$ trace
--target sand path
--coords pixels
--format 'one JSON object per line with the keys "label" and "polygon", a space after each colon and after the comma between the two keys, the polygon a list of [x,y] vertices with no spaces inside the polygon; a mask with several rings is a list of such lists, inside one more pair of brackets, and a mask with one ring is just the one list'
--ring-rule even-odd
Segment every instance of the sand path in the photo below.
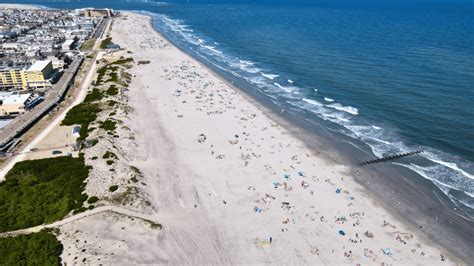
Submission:
{"label": "sand path", "polygon": [[49,224],[41,225],[37,226],[8,232],[0,233],[0,238],[5,237],[9,237],[34,233],[36,233],[44,229],[52,228],[56,228],[67,224],[76,221],[95,215],[107,212],[115,213],[125,215],[129,217],[133,217],[145,220],[152,222],[156,222],[158,224],[156,216],[148,215],[142,213],[119,207],[115,206],[101,206],[90,210],[88,210],[78,214],[71,216],[59,221]]}

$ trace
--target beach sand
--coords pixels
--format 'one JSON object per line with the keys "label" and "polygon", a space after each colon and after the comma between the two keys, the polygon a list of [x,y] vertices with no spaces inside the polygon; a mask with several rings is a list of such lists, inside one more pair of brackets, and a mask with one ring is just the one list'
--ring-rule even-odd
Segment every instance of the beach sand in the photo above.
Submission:
{"label": "beach sand", "polygon": [[5,4],[0,3],[0,9],[19,9],[28,10],[35,9],[39,9],[42,8],[34,5],[19,4],[15,4],[3,3]]}
{"label": "beach sand", "polygon": [[[164,229],[154,238],[137,238],[122,230],[125,243],[129,239],[129,260],[138,263],[208,264],[251,263],[301,264],[382,263],[439,264],[445,256],[445,263],[460,262],[422,236],[412,231],[372,199],[364,188],[354,181],[347,167],[328,161],[323,154],[310,149],[283,126],[268,116],[267,111],[248,99],[204,66],[172,45],[152,29],[149,16],[127,13],[127,19],[117,19],[111,33],[114,42],[131,52],[134,60],[150,60],[150,64],[136,65],[129,72],[134,75],[128,94],[128,103],[133,110],[123,122],[134,134],[133,138],[121,138],[117,142],[131,164],[143,172],[144,192]],[[103,263],[121,262],[110,255]],[[146,259],[138,254],[147,254]],[[130,252],[139,249],[140,253]]]}

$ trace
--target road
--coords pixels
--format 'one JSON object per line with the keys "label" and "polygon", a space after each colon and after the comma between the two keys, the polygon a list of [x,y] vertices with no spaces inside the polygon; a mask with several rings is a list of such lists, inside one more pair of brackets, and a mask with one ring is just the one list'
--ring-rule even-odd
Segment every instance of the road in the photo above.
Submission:
{"label": "road", "polygon": [[104,18],[100,23],[93,35],[93,38],[97,39],[101,38],[104,32],[109,20],[108,18]]}
{"label": "road", "polygon": [[130,210],[115,206],[101,206],[69,217],[59,221],[49,224],[45,224],[33,227],[8,232],[0,233],[0,238],[11,237],[20,235],[24,235],[38,232],[44,229],[53,228],[61,226],[84,218],[106,212],[110,212],[124,215],[144,220],[158,224],[155,216],[145,214],[136,212]]}
{"label": "road", "polygon": [[39,143],[58,125],[59,125],[64,118],[67,112],[73,107],[83,101],[87,93],[87,91],[94,76],[95,70],[96,72],[97,61],[101,59],[104,53],[99,51],[96,56],[92,62],[92,64],[86,75],[81,82],[78,93],[75,100],[57,116],[50,122],[48,126],[26,145],[19,151],[19,155],[14,157],[6,163],[0,171],[0,182],[4,180],[5,176],[13,167],[16,163],[22,161],[26,156],[28,151],[35,147]]}

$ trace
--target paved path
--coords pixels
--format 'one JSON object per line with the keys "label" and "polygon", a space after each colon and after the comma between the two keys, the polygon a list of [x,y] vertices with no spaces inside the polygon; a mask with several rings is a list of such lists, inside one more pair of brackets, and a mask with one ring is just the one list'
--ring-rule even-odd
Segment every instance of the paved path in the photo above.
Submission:
{"label": "paved path", "polygon": [[101,206],[69,217],[64,219],[50,224],[46,224],[19,230],[0,233],[0,238],[10,237],[29,234],[38,232],[44,229],[53,228],[61,226],[84,218],[94,215],[106,212],[110,212],[124,215],[149,221],[154,223],[158,223],[156,217],[156,216],[135,212],[127,209],[115,206]]}

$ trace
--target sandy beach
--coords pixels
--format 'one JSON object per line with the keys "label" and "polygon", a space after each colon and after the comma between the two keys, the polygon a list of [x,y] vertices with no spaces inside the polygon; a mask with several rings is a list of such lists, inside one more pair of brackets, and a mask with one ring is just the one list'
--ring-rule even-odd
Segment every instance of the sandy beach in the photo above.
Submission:
{"label": "sandy beach", "polygon": [[[135,263],[208,264],[267,263],[287,264],[398,263],[423,264],[458,263],[460,262],[422,236],[411,231],[370,197],[365,189],[356,183],[345,166],[329,162],[324,155],[309,148],[280,124],[266,115],[265,111],[202,65],[172,45],[152,29],[149,17],[128,13],[126,18],[115,21],[111,35],[115,42],[132,53],[135,62],[148,59],[150,64],[136,65],[129,71],[133,76],[127,95],[132,112],[124,117],[124,123],[134,137],[118,139],[116,145],[120,147],[129,164],[138,168],[143,175],[143,194],[148,198],[151,208],[147,212],[154,213],[164,229],[153,237],[137,237],[123,230],[123,240],[128,249],[123,250],[120,257],[109,256],[101,262],[109,263],[131,261]],[[105,241],[113,235],[82,226],[85,239],[101,238]],[[110,245],[110,251],[119,252]],[[101,219],[96,226],[107,221]]]}
{"label": "sandy beach", "polygon": [[13,4],[3,3],[5,4],[0,3],[0,9],[24,9],[22,10],[31,9],[40,9],[40,7],[34,5],[18,4]]}

